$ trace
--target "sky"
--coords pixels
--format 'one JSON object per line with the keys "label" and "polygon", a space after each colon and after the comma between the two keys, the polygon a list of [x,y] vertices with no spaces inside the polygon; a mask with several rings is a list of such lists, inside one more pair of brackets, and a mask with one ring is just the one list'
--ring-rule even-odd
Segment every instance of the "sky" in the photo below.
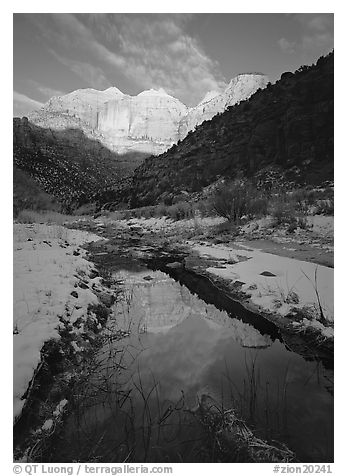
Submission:
{"label": "sky", "polygon": [[52,13],[15,13],[13,17],[13,30],[14,116],[21,116],[40,107],[52,96],[62,95],[81,88],[93,88],[101,90],[114,86],[126,94],[135,95],[146,89],[162,89],[188,106],[197,105],[209,90],[222,91],[236,74],[255,71],[265,73],[271,82],[276,81],[284,71],[293,71],[303,64],[311,64],[333,49],[333,14],[319,13],[286,14],[282,13],[242,14],[238,13],[150,14],[96,13],[92,14]]}

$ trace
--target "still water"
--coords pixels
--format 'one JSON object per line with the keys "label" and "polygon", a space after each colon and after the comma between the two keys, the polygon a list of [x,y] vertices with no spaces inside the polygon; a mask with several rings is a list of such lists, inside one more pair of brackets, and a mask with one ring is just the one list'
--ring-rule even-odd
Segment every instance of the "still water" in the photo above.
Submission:
{"label": "still water", "polygon": [[[124,280],[123,298],[114,307],[114,317],[110,322],[110,335],[98,355],[82,393],[81,404],[67,422],[64,449],[57,449],[57,459],[114,462],[131,461],[135,462],[153,461],[190,462],[207,460],[203,448],[206,442],[201,427],[193,416],[201,395],[209,395],[224,409],[234,408],[259,438],[283,442],[304,462],[328,462],[333,460],[333,416],[332,373],[318,361],[308,361],[287,349],[280,340],[261,332],[254,326],[208,304],[162,272],[145,269],[129,270],[123,269],[115,274],[115,278]],[[111,336],[118,330],[129,331],[129,337],[115,341]]]}

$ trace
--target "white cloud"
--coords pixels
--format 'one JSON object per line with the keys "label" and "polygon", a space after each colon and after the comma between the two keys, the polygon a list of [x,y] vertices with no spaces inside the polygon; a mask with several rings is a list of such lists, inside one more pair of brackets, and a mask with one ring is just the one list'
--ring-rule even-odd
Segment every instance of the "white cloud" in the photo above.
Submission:
{"label": "white cloud", "polygon": [[123,17],[113,16],[113,23],[110,28],[110,16],[104,21],[105,17],[99,17],[99,30],[113,34],[113,40],[119,44],[119,51],[123,58],[128,60],[125,70],[127,76],[134,80],[141,80],[141,85],[146,88],[151,87],[158,88],[162,87],[169,93],[190,103],[195,103],[210,90],[220,90],[225,88],[226,84],[218,64],[206,55],[200,43],[194,38],[186,33],[182,21],[182,16],[158,15],[142,17],[124,16]]}
{"label": "white cloud", "polygon": [[33,111],[38,109],[42,107],[43,103],[35,100],[21,93],[14,91],[13,94],[13,117],[21,117],[26,115]]}
{"label": "white cloud", "polygon": [[[58,46],[67,51],[62,56],[59,51],[60,60],[76,73],[93,81],[104,87],[106,78],[105,69],[115,78],[113,85],[117,86],[117,78],[120,73],[142,89],[162,87],[169,93],[188,103],[196,103],[209,90],[222,90],[226,85],[218,63],[212,60],[205,52],[200,42],[185,31],[185,26],[190,17],[189,15],[153,14],[144,15],[102,14],[94,14],[78,16],[71,14],[34,15],[33,20],[52,50],[57,51]],[[69,59],[72,53],[78,51],[82,58],[88,56],[88,63]]]}
{"label": "white cloud", "polygon": [[62,56],[57,53],[52,49],[49,51],[54,55],[57,60],[66,66],[78,76],[85,81],[92,87],[98,89],[104,89],[110,86],[111,84],[105,76],[101,68],[97,67],[85,62],[76,61]]}

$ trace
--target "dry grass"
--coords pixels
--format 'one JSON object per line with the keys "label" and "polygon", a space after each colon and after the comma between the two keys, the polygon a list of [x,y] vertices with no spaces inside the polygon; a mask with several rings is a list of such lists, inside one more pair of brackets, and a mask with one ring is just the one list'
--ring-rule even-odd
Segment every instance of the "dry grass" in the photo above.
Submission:
{"label": "dry grass", "polygon": [[53,224],[62,225],[66,223],[73,222],[77,220],[82,217],[63,214],[58,212],[52,211],[38,211],[30,210],[26,209],[19,212],[16,221],[20,223],[36,223]]}
{"label": "dry grass", "polygon": [[210,456],[212,461],[225,462],[264,462],[271,463],[278,462],[285,463],[295,461],[295,454],[282,443],[274,441],[268,442],[256,437],[243,420],[238,418],[234,409],[223,409],[214,399],[207,395],[202,395],[197,409],[193,412],[209,435],[209,442],[207,451],[212,452]]}

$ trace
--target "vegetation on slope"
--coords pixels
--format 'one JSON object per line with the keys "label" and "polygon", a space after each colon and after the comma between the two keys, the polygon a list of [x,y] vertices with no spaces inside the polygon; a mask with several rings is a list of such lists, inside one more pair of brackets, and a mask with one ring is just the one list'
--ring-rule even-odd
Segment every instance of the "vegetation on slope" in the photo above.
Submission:
{"label": "vegetation on slope", "polygon": [[142,159],[138,154],[131,154],[127,156],[119,156],[102,145],[99,141],[88,138],[81,130],[75,129],[53,130],[39,127],[31,123],[25,118],[14,118],[14,131],[13,144],[14,166],[33,178],[40,188],[57,199],[62,205],[64,210],[69,212],[85,203],[96,202],[105,202],[117,195],[123,179]]}
{"label": "vegetation on slope", "polygon": [[327,56],[319,58],[316,65],[300,67],[295,73],[285,72],[276,83],[256,92],[251,98],[236,105],[200,125],[182,141],[160,156],[147,158],[135,171],[130,192],[131,198],[131,206],[144,206],[162,202],[170,205],[180,195],[199,191],[222,176],[231,179],[243,177],[252,177],[257,187],[270,190],[279,180],[293,188],[298,184],[318,184],[333,179],[333,52]]}
{"label": "vegetation on slope", "polygon": [[40,186],[28,173],[23,170],[21,170],[16,166],[13,167],[13,207],[14,217],[17,217],[19,212],[24,209],[36,211],[53,210],[60,211],[61,206],[53,196],[45,192]]}

